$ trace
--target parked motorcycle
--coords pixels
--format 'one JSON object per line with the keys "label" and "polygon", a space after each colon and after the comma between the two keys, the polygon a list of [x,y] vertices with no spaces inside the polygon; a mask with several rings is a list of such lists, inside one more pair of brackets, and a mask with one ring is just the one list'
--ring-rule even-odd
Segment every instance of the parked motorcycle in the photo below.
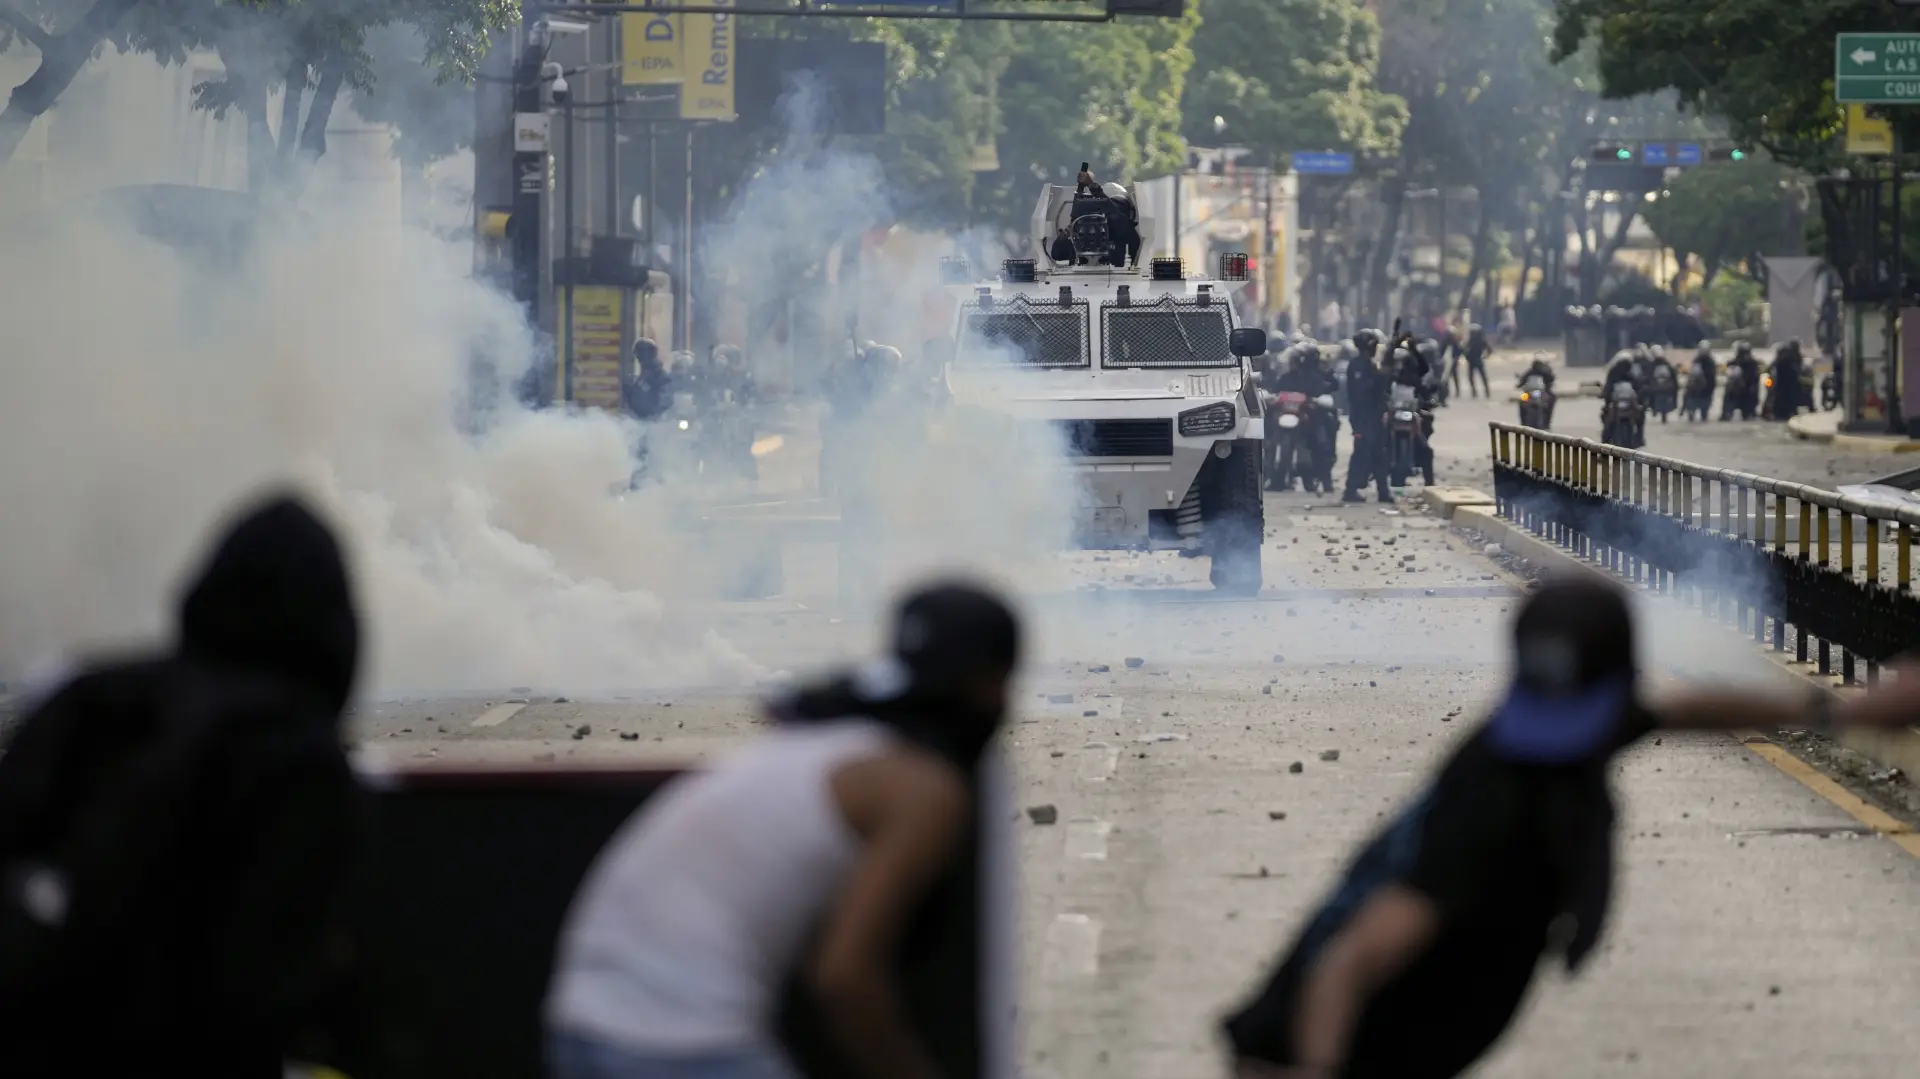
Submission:
{"label": "parked motorcycle", "polygon": [[1418,450],[1423,440],[1423,426],[1416,392],[1413,387],[1396,383],[1391,389],[1388,414],[1388,455],[1390,484],[1395,487],[1403,487],[1417,466],[1419,458]]}
{"label": "parked motorcycle", "polygon": [[1677,389],[1675,375],[1672,369],[1666,366],[1659,366],[1654,369],[1651,395],[1652,399],[1652,410],[1658,414],[1662,423],[1667,423],[1671,412],[1675,410],[1677,402]]}
{"label": "parked motorcycle", "polygon": [[1631,384],[1623,382],[1615,385],[1603,411],[1603,443],[1630,449],[1640,448],[1644,443],[1643,431],[1644,411],[1637,392]]}
{"label": "parked motorcycle", "polygon": [[1841,406],[1841,386],[1837,368],[1821,376],[1819,388],[1821,405],[1822,410],[1832,410]]}
{"label": "parked motorcycle", "polygon": [[1519,421],[1522,426],[1543,430],[1550,430],[1551,416],[1554,399],[1542,377],[1535,375],[1528,378],[1522,385],[1519,406]]}
{"label": "parked motorcycle", "polygon": [[1266,488],[1270,491],[1291,490],[1297,474],[1303,481],[1303,488],[1311,492],[1316,478],[1311,474],[1302,475],[1302,466],[1308,462],[1311,429],[1307,422],[1310,403],[1306,393],[1283,391],[1264,395],[1263,406],[1267,422],[1266,441]]}

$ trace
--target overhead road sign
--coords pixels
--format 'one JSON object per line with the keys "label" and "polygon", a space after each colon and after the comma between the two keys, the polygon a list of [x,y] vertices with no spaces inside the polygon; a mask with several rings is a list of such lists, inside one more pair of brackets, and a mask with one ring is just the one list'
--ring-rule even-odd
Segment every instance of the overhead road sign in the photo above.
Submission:
{"label": "overhead road sign", "polygon": [[1835,36],[1835,100],[1844,103],[1871,104],[1920,103],[1920,33],[1842,33]]}
{"label": "overhead road sign", "polygon": [[1291,154],[1292,172],[1305,175],[1348,175],[1353,172],[1354,162],[1352,154],[1343,152],[1321,151],[1302,151]]}
{"label": "overhead road sign", "polygon": [[917,19],[943,20],[1075,23],[1108,23],[1118,16],[1177,18],[1185,15],[1188,0],[1057,0],[1045,10],[1027,6],[1003,6],[1013,0],[753,0],[750,6],[737,9],[721,0],[630,0],[601,3],[588,0],[563,0],[539,5],[542,12],[553,14],[605,15],[630,13],[656,15],[748,15],[775,17]]}
{"label": "overhead road sign", "polygon": [[1701,164],[1703,159],[1702,146],[1698,143],[1679,143],[1675,145],[1674,164],[1681,166],[1696,166]]}

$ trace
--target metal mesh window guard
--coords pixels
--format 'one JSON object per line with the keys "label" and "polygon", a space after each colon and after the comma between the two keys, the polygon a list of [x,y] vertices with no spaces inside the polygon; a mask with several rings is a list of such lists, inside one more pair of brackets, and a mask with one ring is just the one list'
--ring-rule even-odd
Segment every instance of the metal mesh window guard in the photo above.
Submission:
{"label": "metal mesh window guard", "polygon": [[1217,301],[1205,306],[1191,302],[1103,308],[1103,365],[1109,368],[1233,367],[1238,364],[1229,347],[1230,324],[1224,303]]}
{"label": "metal mesh window guard", "polygon": [[984,309],[971,303],[965,309],[956,360],[971,365],[1006,363],[1027,367],[1060,368],[1085,368],[1091,365],[1089,338],[1089,304],[1080,300],[1064,307],[1056,302],[1030,303],[1023,297],[1014,297]]}

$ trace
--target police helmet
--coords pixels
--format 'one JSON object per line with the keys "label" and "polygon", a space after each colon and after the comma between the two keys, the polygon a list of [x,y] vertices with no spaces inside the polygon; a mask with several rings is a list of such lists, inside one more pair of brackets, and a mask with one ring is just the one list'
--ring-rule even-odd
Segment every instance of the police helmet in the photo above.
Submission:
{"label": "police helmet", "polygon": [[643,364],[659,360],[659,349],[657,343],[646,337],[640,337],[635,340],[632,347],[632,355],[636,362]]}
{"label": "police helmet", "polygon": [[1649,353],[1652,359],[1657,360],[1661,360],[1665,359],[1665,354],[1663,346],[1655,344],[1649,347]]}
{"label": "police helmet", "polygon": [[1473,323],[1468,326],[1469,333],[1480,333],[1484,332],[1481,324]]}
{"label": "police helmet", "polygon": [[1746,356],[1750,355],[1752,351],[1752,347],[1750,343],[1745,341],[1741,341],[1736,344],[1735,352],[1737,356]]}
{"label": "police helmet", "polygon": [[1382,336],[1376,329],[1364,328],[1357,331],[1352,338],[1352,343],[1357,349],[1364,350],[1370,348],[1377,348],[1382,342]]}
{"label": "police helmet", "polygon": [[1132,197],[1124,185],[1110,181],[1102,184],[1101,189],[1104,195],[1117,202],[1132,203]]}
{"label": "police helmet", "polygon": [[1430,361],[1437,359],[1439,350],[1438,342],[1431,340],[1422,340],[1416,345],[1416,349],[1420,355]]}

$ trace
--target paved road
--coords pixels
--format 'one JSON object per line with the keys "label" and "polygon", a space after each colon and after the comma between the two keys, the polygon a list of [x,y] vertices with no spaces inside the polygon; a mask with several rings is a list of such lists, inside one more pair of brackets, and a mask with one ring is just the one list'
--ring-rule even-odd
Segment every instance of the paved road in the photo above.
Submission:
{"label": "paved road", "polygon": [[[1073,587],[1032,598],[1039,652],[1010,741],[1023,804],[1057,806],[1057,825],[1021,822],[1024,1056],[1034,1077],[1186,1079],[1225,1075],[1212,1030],[1218,1013],[1246,988],[1334,879],[1348,851],[1407,795],[1497,693],[1512,581],[1435,521],[1292,494],[1270,500],[1267,595],[1252,601],[1214,601],[1202,587],[1204,562],[1078,554],[1065,559]],[[1640,747],[1619,768],[1624,803],[1622,900],[1607,948],[1577,984],[1549,975],[1518,1032],[1481,1075],[1511,1079],[1632,1076],[1749,1079],[1754,1076],[1883,1077],[1913,1072],[1920,1036],[1920,864],[1881,838],[1827,838],[1794,829],[1846,828],[1852,820],[1727,736],[1684,736]],[[751,736],[756,709],[740,686],[595,700],[509,699],[393,702],[365,709],[356,730],[367,744],[400,756],[700,757]],[[686,612],[771,669],[798,669],[862,647],[869,629],[834,621],[802,582],[801,600]],[[1663,667],[1752,659],[1739,645],[1717,646],[1692,621],[1659,619],[1650,648]],[[1786,464],[1819,469],[1820,454],[1745,430],[1690,437],[1769,445]],[[1449,412],[1442,431],[1464,431],[1473,408]]]}

